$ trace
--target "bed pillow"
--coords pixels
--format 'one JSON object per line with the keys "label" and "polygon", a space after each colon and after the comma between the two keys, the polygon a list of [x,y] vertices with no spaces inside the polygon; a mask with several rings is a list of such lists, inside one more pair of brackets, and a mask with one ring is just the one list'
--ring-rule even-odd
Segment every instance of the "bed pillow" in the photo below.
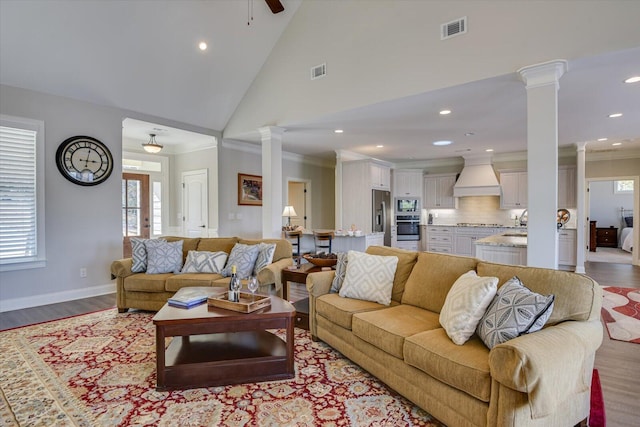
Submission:
{"label": "bed pillow", "polygon": [[500,288],[479,323],[476,331],[478,335],[490,350],[497,345],[524,334],[540,330],[552,314],[554,301],[554,295],[545,296],[533,292],[524,286],[518,277],[514,276]]}
{"label": "bed pillow", "polygon": [[149,240],[145,243],[148,256],[146,274],[175,273],[179,273],[182,267],[183,255],[182,251],[183,241],[179,240],[174,242],[167,242],[163,240]]}
{"label": "bed pillow", "polygon": [[337,261],[335,271],[335,275],[330,289],[330,293],[338,293],[340,290],[344,281],[348,259],[348,252],[341,252],[337,254]]}
{"label": "bed pillow", "polygon": [[276,243],[266,243],[262,242],[257,245],[259,249],[258,250],[258,255],[254,267],[253,271],[253,275],[257,275],[259,271],[268,265],[272,263],[276,247]]}
{"label": "bed pillow", "polygon": [[[146,241],[150,240],[152,239],[147,239],[132,237],[130,240],[132,248],[132,266],[131,271],[137,273],[141,272],[145,272],[147,268],[147,257]],[[166,241],[163,239],[155,239],[161,241]]]}
{"label": "bed pillow", "polygon": [[459,277],[454,283],[447,295],[439,317],[440,323],[451,340],[458,345],[463,345],[473,335],[480,320],[496,294],[498,281],[498,277],[479,277],[473,269]]}
{"label": "bed pillow", "polygon": [[224,266],[229,255],[225,252],[221,251],[214,252],[189,250],[187,256],[185,263],[181,273],[220,273],[224,267]]}
{"label": "bed pillow", "polygon": [[625,219],[626,227],[633,227],[633,216],[629,216],[624,218]]}
{"label": "bed pillow", "polygon": [[259,245],[249,245],[236,243],[232,249],[227,261],[226,265],[222,271],[222,275],[225,277],[231,277],[231,269],[233,265],[236,265],[236,273],[238,277],[242,279],[250,276],[253,271],[259,251]]}
{"label": "bed pillow", "polygon": [[398,262],[398,257],[394,256],[388,256],[370,255],[365,253],[354,251],[349,251],[345,277],[341,288],[339,292],[339,296],[375,302],[388,306],[390,303],[394,277]]}

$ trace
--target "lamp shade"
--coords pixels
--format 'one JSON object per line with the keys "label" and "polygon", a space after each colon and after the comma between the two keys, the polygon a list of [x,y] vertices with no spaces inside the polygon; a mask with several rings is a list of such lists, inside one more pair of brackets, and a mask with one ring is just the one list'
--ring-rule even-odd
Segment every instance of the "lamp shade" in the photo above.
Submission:
{"label": "lamp shade", "polygon": [[285,206],[282,216],[285,217],[289,217],[289,218],[293,216],[293,217],[297,216],[297,214],[293,206]]}
{"label": "lamp shade", "polygon": [[162,145],[157,143],[155,139],[156,134],[150,134],[150,138],[149,142],[142,144],[143,148],[146,152],[154,154],[159,152],[161,151],[163,147]]}

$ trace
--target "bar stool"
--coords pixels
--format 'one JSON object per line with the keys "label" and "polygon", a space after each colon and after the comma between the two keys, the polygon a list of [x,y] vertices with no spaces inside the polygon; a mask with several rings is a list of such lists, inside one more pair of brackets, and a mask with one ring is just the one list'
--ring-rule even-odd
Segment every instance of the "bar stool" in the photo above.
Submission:
{"label": "bar stool", "polygon": [[300,241],[302,233],[300,229],[295,231],[283,231],[285,238],[291,243],[293,250],[293,257],[299,267],[301,261],[301,246]]}
{"label": "bar stool", "polygon": [[323,232],[319,231],[313,231],[314,236],[315,252],[317,253],[321,252],[332,253],[332,240],[334,236],[334,231]]}

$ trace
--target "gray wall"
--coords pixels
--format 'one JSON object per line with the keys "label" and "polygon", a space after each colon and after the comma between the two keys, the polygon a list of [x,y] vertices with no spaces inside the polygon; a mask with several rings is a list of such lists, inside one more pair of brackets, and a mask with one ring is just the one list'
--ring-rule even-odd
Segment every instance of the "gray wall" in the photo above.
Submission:
{"label": "gray wall", "polygon": [[597,227],[612,227],[621,228],[621,219],[620,208],[633,209],[633,193],[629,194],[614,194],[614,181],[592,181],[589,186],[589,220],[597,220]]}

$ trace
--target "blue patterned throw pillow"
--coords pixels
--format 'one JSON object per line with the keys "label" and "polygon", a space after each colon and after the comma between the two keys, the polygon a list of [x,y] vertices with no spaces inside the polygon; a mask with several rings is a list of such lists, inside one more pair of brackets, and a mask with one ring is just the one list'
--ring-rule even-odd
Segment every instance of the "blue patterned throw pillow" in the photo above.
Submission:
{"label": "blue patterned throw pillow", "polygon": [[348,254],[345,252],[341,252],[337,254],[337,261],[335,271],[335,275],[330,289],[330,293],[338,293],[341,288],[345,278],[348,259]]}
{"label": "blue patterned throw pillow", "polygon": [[[147,268],[147,255],[146,242],[151,239],[146,239],[134,237],[130,239],[132,248],[132,266],[131,270],[136,273],[145,272]],[[163,239],[156,239],[159,241],[166,241]]]}
{"label": "blue patterned throw pillow", "polygon": [[189,250],[187,256],[185,263],[181,273],[221,273],[228,257],[227,253],[222,251],[214,252]]}
{"label": "blue patterned throw pillow", "polygon": [[183,241],[181,240],[173,242],[169,242],[156,240],[148,240],[146,243],[146,247],[148,256],[146,273],[149,274],[172,273],[179,273],[182,266],[182,251]]}
{"label": "blue patterned throw pillow", "polygon": [[476,330],[477,334],[490,350],[497,345],[522,335],[540,330],[552,314],[554,301],[554,295],[544,296],[531,291],[523,285],[519,278],[514,276],[500,288],[481,319]]}
{"label": "blue patterned throw pillow", "polygon": [[236,243],[232,249],[226,265],[221,274],[225,277],[231,277],[231,266],[236,265],[237,270],[236,272],[239,278],[245,278],[250,276],[253,271],[259,251],[259,245],[248,245]]}
{"label": "blue patterned throw pillow", "polygon": [[257,275],[259,271],[268,265],[272,263],[276,247],[276,243],[266,243],[262,242],[258,244],[259,250],[253,271],[253,275]]}

